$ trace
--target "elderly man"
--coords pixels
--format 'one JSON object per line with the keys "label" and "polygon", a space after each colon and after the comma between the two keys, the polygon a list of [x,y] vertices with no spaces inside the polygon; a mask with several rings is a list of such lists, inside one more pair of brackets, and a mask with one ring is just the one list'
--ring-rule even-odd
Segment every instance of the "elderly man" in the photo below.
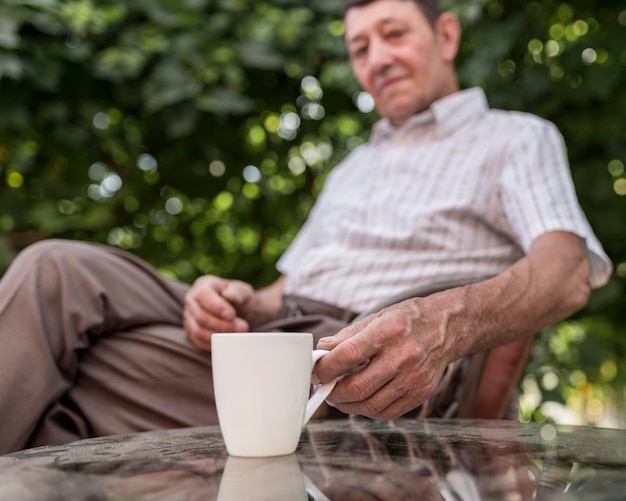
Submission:
{"label": "elderly man", "polygon": [[[314,331],[319,347],[332,351],[315,366],[320,381],[344,375],[327,401],[342,412],[389,420],[413,410],[433,394],[448,364],[481,350],[494,349],[486,370],[495,378],[536,332],[585,306],[591,288],[605,284],[612,267],[577,204],[561,136],[552,124],[531,115],[489,109],[481,89],[459,90],[454,66],[461,30],[455,15],[440,11],[435,0],[349,0],[345,15],[345,39],[354,72],[362,87],[373,96],[381,120],[375,125],[370,142],[352,152],[333,172],[302,230],[277,265],[282,276],[270,286],[256,291],[247,283],[210,276],[200,277],[191,287],[165,279],[140,260],[118,250],[76,242],[41,242],[20,253],[0,283],[0,413],[3,417],[0,453],[24,447],[91,436],[216,422],[210,371],[210,337],[215,332],[279,329]],[[348,326],[356,314],[405,289],[455,279],[474,283],[399,302]],[[496,411],[482,409],[479,399],[476,415],[501,416],[505,404],[498,402]]]}

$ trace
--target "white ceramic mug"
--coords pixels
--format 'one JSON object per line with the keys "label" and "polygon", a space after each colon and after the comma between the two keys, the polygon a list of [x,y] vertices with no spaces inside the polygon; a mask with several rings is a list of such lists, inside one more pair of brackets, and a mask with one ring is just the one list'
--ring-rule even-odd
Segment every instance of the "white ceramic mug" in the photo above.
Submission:
{"label": "white ceramic mug", "polygon": [[309,400],[312,369],[315,362],[328,352],[324,350],[313,350],[313,336],[309,333],[279,332],[252,332],[248,333],[218,333],[211,336],[214,392],[219,422],[225,444],[230,455],[244,457],[265,457],[291,454],[295,451],[304,426],[334,388],[336,381],[321,385]]}
{"label": "white ceramic mug", "polygon": [[295,454],[274,457],[260,458],[243,458],[232,456],[228,457],[220,482],[219,492],[217,497],[217,501],[264,501],[268,500],[277,501],[306,501],[312,499],[316,501],[329,501],[316,485],[303,473],[298,462]]}

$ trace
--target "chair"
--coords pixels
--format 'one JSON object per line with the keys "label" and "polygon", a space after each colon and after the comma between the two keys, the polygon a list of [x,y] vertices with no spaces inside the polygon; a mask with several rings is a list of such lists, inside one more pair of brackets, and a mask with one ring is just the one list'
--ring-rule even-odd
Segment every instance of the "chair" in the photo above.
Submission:
{"label": "chair", "polygon": [[[420,417],[431,416],[445,418],[517,419],[517,406],[511,404],[516,394],[516,387],[526,363],[534,337],[530,336],[512,343],[467,356],[451,363],[446,370],[435,394],[414,411],[408,414]],[[383,308],[411,298],[424,297],[453,288],[483,281],[490,277],[442,282],[425,287],[414,288],[384,300],[355,318],[353,323]]]}

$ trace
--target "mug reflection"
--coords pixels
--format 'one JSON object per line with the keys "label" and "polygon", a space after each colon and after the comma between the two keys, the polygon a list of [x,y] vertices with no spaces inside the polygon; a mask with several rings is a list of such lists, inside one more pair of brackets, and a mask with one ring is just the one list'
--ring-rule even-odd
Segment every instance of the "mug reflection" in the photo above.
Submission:
{"label": "mug reflection", "polygon": [[259,501],[263,500],[284,501],[329,501],[327,497],[318,489],[302,471],[295,454],[283,456],[262,458],[245,458],[232,456],[228,457],[221,479],[217,501]]}

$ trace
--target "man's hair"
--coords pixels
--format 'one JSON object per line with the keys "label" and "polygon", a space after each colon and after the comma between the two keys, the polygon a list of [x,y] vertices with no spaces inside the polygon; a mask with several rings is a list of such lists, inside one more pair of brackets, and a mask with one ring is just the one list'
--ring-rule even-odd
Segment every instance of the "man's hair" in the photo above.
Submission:
{"label": "man's hair", "polygon": [[[437,0],[405,0],[414,2],[425,16],[431,26],[435,27],[437,20],[442,12]],[[378,0],[346,0],[343,14],[344,20],[347,13],[351,8],[360,7],[373,3]]]}

